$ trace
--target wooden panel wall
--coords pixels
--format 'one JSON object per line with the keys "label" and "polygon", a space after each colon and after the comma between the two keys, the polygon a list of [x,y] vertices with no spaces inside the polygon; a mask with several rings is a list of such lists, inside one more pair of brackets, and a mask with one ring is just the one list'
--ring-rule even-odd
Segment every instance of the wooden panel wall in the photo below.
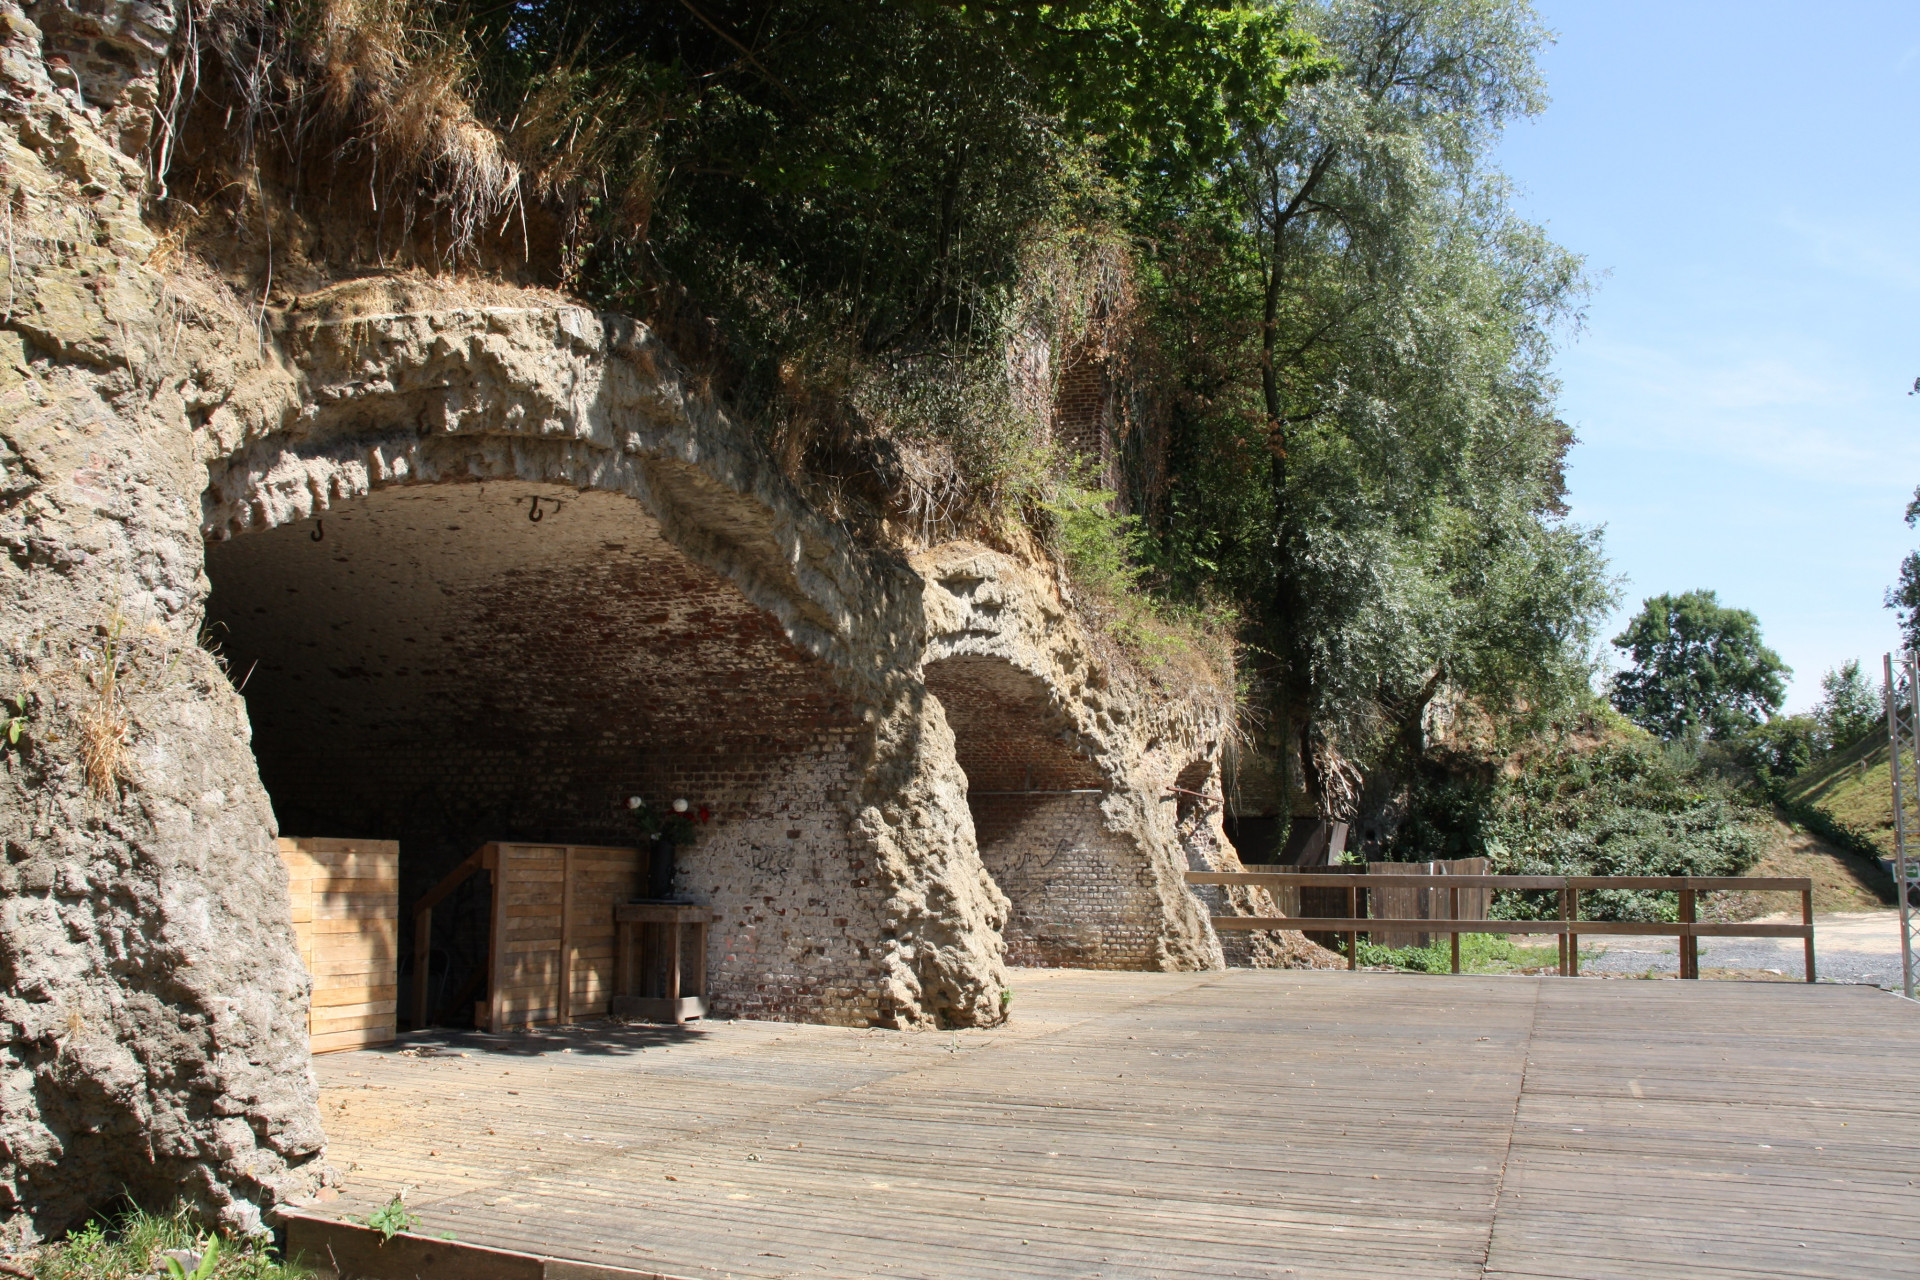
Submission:
{"label": "wooden panel wall", "polygon": [[607,1014],[614,983],[616,951],[613,907],[638,893],[645,870],[645,856],[635,848],[498,843],[488,848],[486,862],[494,877],[490,995],[486,1023],[491,1030]]}
{"label": "wooden panel wall", "polygon": [[288,872],[292,921],[303,961],[313,981],[309,1025],[311,1051],[321,1053],[391,1043],[396,1035],[399,892],[399,852],[397,842],[283,837],[277,843]]}
{"label": "wooden panel wall", "polygon": [[[1445,888],[1408,887],[1391,889],[1373,877],[1400,875],[1490,875],[1488,858],[1475,858],[1446,861],[1401,863],[1371,862],[1366,887],[1370,913],[1374,918],[1446,918],[1449,910],[1449,891]],[[1435,935],[1408,931],[1383,929],[1370,933],[1375,944],[1391,947],[1432,946]],[[1485,919],[1492,891],[1482,888],[1458,889],[1460,919]]]}

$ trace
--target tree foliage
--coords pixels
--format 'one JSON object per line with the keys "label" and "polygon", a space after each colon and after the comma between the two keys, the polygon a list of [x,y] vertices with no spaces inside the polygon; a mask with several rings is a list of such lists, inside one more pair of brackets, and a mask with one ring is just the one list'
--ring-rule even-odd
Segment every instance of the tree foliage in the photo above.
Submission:
{"label": "tree foliage", "polygon": [[[1473,773],[1429,767],[1413,782],[1409,813],[1387,853],[1400,861],[1487,856],[1496,874],[1737,875],[1749,868],[1762,852],[1761,813],[1745,798],[1736,782],[1720,774],[1689,743],[1662,743],[1599,709],[1597,714],[1575,718],[1568,732],[1540,734],[1528,742],[1512,762],[1520,766]],[[1602,919],[1671,919],[1672,896],[1628,891],[1582,897],[1582,910]],[[1558,914],[1553,895],[1514,896],[1496,905],[1507,919]]]}
{"label": "tree foliage", "polygon": [[[1920,650],[1920,552],[1910,552],[1902,561],[1895,586],[1889,589],[1885,598],[1886,607],[1895,610],[1901,629],[1904,647],[1910,651]],[[1915,495],[1906,508],[1905,519],[1909,527],[1920,527],[1920,488],[1916,488]]]}
{"label": "tree foliage", "polygon": [[1768,718],[1783,703],[1789,667],[1761,641],[1759,620],[1752,612],[1721,606],[1713,590],[1652,597],[1612,644],[1628,654],[1634,667],[1614,676],[1612,703],[1633,722],[1662,738],[1731,738]]}
{"label": "tree foliage", "polygon": [[661,288],[683,288],[732,336],[737,360],[776,363],[810,341],[846,343],[867,352],[996,336],[995,321],[1019,277],[1023,244],[1042,225],[1100,220],[1108,211],[1113,179],[1149,162],[1171,176],[1216,164],[1239,121],[1274,117],[1289,84],[1314,66],[1285,6],[1222,0],[1067,0],[1057,3],[914,0],[714,0],[677,4],[638,0],[495,0],[469,9],[468,42],[487,52],[481,75],[491,104],[548,188],[576,196],[584,223],[582,279],[610,298],[646,309]]}
{"label": "tree foliage", "polygon": [[[1563,742],[1534,755],[1517,775],[1500,787],[1485,827],[1485,847],[1497,873],[1530,874],[1731,876],[1740,874],[1757,862],[1763,847],[1760,812],[1742,798],[1737,787],[1706,769],[1684,744],[1663,744],[1633,735],[1619,735],[1590,748]],[[1599,919],[1672,919],[1674,907],[1671,895],[1611,890],[1583,896],[1583,909]],[[1517,918],[1553,913],[1558,904],[1510,902],[1503,913]]]}
{"label": "tree foliage", "polygon": [[1367,760],[1420,749],[1420,724],[1436,695],[1470,698],[1501,716],[1564,706],[1585,689],[1593,624],[1613,597],[1596,533],[1564,522],[1560,466],[1572,434],[1553,414],[1552,334],[1575,316],[1583,287],[1580,263],[1512,212],[1506,184],[1488,158],[1504,124],[1542,103],[1534,57],[1545,35],[1525,4],[1453,0],[1328,1],[1303,8],[1303,20],[1340,69],[1295,92],[1286,119],[1250,132],[1212,204],[1172,196],[1147,208],[1163,215],[1157,266],[1165,349],[1182,353],[1173,440],[1173,484],[1157,528],[1159,564],[1170,582],[1195,592],[1226,583],[1247,606],[1271,707],[1306,803],[1337,808],[1331,776],[1340,755]]}
{"label": "tree foliage", "polygon": [[[1560,469],[1574,436],[1554,412],[1553,341],[1578,320],[1582,263],[1516,214],[1492,153],[1503,127],[1544,104],[1536,57],[1547,36],[1526,0],[482,0],[457,6],[385,0],[416,31],[402,43],[459,72],[473,115],[495,125],[528,192],[562,212],[569,286],[650,321],[765,437],[789,472],[852,509],[899,515],[926,537],[1024,519],[1075,569],[1117,591],[1240,616],[1259,713],[1282,732],[1296,807],[1351,811],[1356,773],[1420,760],[1434,703],[1473,705],[1504,729],[1562,716],[1587,694],[1595,623],[1614,598],[1597,532],[1567,522]],[[1049,398],[1018,385],[1089,345],[1102,353],[1129,432],[1119,443],[1124,484],[1078,474],[1048,443]]]}
{"label": "tree foliage", "polygon": [[1881,689],[1864,672],[1859,660],[1848,660],[1838,668],[1828,670],[1821,679],[1822,696],[1813,713],[1819,732],[1819,747],[1822,754],[1847,748],[1873,732],[1885,732],[1884,705]]}

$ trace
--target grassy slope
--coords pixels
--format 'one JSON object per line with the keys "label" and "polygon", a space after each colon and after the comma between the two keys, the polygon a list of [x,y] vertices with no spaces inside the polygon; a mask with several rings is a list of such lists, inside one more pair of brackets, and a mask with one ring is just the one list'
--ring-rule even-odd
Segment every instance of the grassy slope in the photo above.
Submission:
{"label": "grassy slope", "polygon": [[1786,790],[1790,799],[1816,805],[1840,821],[1862,832],[1888,856],[1893,854],[1892,808],[1887,743],[1883,735],[1870,736],[1787,784]]}
{"label": "grassy slope", "polygon": [[[1759,862],[1745,874],[1753,876],[1808,877],[1813,881],[1813,903],[1816,914],[1873,911],[1892,904],[1892,882],[1876,864],[1776,818],[1767,825],[1767,848]],[[1725,896],[1749,901],[1727,903],[1724,909],[1733,918],[1746,918],[1780,911],[1795,915],[1801,910],[1797,894],[1756,893]]]}

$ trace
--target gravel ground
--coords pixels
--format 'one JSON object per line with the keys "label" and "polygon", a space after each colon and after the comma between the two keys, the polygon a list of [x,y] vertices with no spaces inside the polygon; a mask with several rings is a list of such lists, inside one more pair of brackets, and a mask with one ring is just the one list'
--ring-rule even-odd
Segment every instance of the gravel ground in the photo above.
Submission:
{"label": "gravel ground", "polygon": [[[1901,984],[1901,965],[1897,912],[1875,912],[1815,917],[1816,964],[1821,981],[1874,985],[1896,990]],[[1755,938],[1702,939],[1699,958],[1702,968],[1777,972],[1788,978],[1804,978],[1803,945],[1799,939]],[[1678,974],[1678,946],[1676,938],[1620,936],[1582,939],[1583,954],[1591,948],[1600,954],[1582,957],[1583,973],[1642,974],[1648,972]]]}

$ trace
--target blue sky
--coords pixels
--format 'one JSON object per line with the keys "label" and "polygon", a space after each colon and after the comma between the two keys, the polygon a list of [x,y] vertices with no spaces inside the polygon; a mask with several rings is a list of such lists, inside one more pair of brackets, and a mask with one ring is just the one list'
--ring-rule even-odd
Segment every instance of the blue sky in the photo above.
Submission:
{"label": "blue sky", "polygon": [[1629,0],[1535,0],[1558,39],[1541,60],[1553,101],[1542,115],[1510,129],[1499,158],[1520,188],[1519,207],[1587,261],[1597,280],[1584,332],[1562,347],[1563,413],[1580,434],[1568,474],[1575,520],[1607,525],[1607,547],[1627,594],[1609,638],[1647,595],[1704,587],[1759,615],[1767,641],[1796,669],[1788,708],[1802,711],[1817,701],[1822,671],[1855,656],[1877,667],[1898,633],[1881,600],[1903,554],[1920,543],[1901,518],[1920,476],[1920,396],[1910,397],[1920,358],[1920,4],[1840,0],[1829,5]]}

